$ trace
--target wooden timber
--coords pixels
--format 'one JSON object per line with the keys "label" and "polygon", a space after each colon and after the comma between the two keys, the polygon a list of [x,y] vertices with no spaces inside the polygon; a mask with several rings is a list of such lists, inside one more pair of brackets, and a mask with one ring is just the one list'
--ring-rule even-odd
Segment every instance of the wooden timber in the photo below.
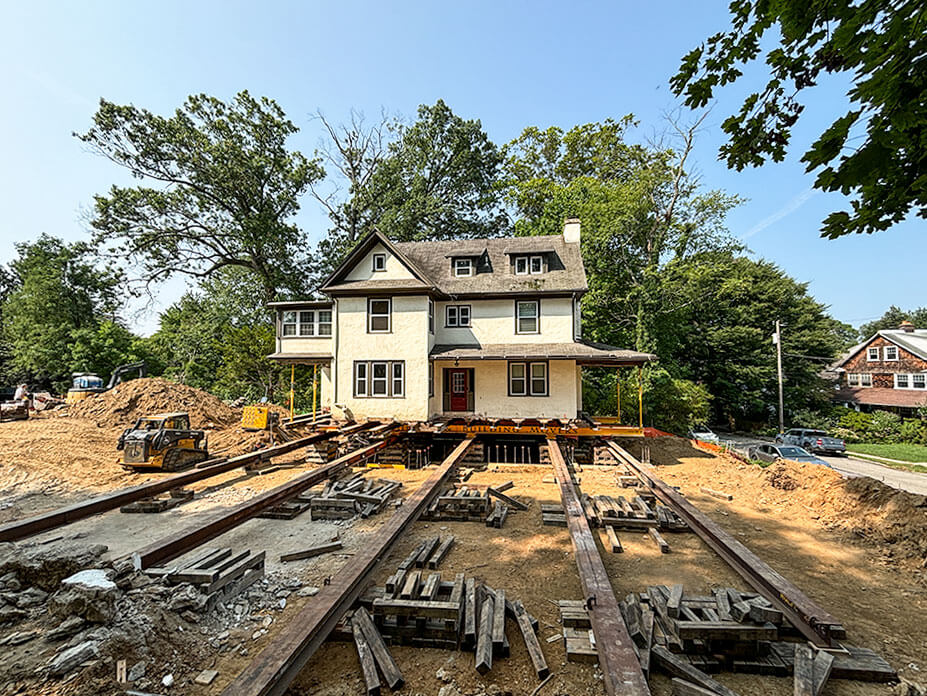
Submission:
{"label": "wooden timber", "polygon": [[673,654],[664,647],[655,645],[651,651],[654,663],[670,676],[679,678],[694,683],[699,686],[718,696],[738,696],[735,692],[721,684],[688,662]]}
{"label": "wooden timber", "polygon": [[608,696],[649,696],[650,691],[613,591],[610,580],[600,555],[591,529],[583,511],[582,504],[556,439],[547,439],[549,455],[560,489],[561,499],[567,520],[583,591],[591,607],[589,612],[605,689]]}
{"label": "wooden timber", "polygon": [[487,593],[484,597],[479,616],[479,625],[476,646],[476,669],[482,676],[492,669],[493,648],[492,636],[495,601],[494,595]]}
{"label": "wooden timber", "polygon": [[403,676],[380,634],[376,628],[369,614],[365,608],[361,607],[354,612],[352,623],[359,625],[371,649],[374,658],[390,689],[395,691],[405,685]]}
{"label": "wooden timber", "polygon": [[427,507],[472,444],[473,438],[469,437],[460,443],[427,479],[367,541],[350,562],[334,575],[330,584],[323,586],[318,594],[281,629],[258,656],[222,692],[223,696],[238,696],[245,693],[251,696],[281,696],[338,622],[345,610],[353,604],[362,593],[377,565],[393,544]]}
{"label": "wooden timber", "polygon": [[545,679],[550,672],[545,658],[532,625],[531,620],[520,600],[513,603],[515,614],[517,624],[521,632],[527,649],[533,665],[539,679]]}
{"label": "wooden timber", "polygon": [[344,546],[340,540],[317,545],[301,551],[281,555],[279,560],[282,562],[287,562],[306,559],[339,549]]}
{"label": "wooden timber", "polygon": [[352,619],[352,626],[353,636],[361,667],[362,674],[365,682],[367,696],[379,696],[380,692],[380,682],[373,654],[366,637],[358,622]]}

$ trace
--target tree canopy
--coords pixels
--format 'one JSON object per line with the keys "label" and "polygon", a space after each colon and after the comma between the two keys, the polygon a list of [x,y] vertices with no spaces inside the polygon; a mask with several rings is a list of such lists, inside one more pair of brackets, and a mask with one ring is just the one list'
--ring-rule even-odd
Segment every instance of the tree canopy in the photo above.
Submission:
{"label": "tree canopy", "polygon": [[722,128],[730,136],[719,152],[730,168],[742,168],[785,159],[794,126],[805,109],[799,98],[803,91],[814,87],[826,73],[851,75],[848,110],[836,118],[802,157],[809,171],[818,171],[815,188],[851,195],[850,210],[833,212],[822,222],[822,235],[833,239],[849,233],[872,233],[902,220],[913,208],[920,217],[927,217],[927,75],[924,58],[927,47],[923,2],[916,0],[889,2],[882,0],[776,0],[769,2],[733,0],[730,5],[732,28],[716,34],[686,55],[670,84],[677,95],[684,95],[687,106],[702,109],[720,89],[743,76],[742,66],[764,57],[770,76],[764,88],[747,96],[739,112],[724,120]]}
{"label": "tree canopy", "polygon": [[222,268],[237,267],[251,271],[265,301],[276,299],[279,292],[305,293],[309,273],[306,235],[292,220],[309,185],[325,174],[317,161],[287,148],[287,139],[298,130],[273,99],[256,99],[244,90],[229,103],[204,95],[193,95],[171,116],[163,117],[131,105],[121,106],[102,99],[90,130],[76,137],[147,184],[133,187],[113,186],[107,195],[96,195],[93,215],[94,243],[106,245],[113,257],[141,268],[144,284],[152,284],[175,274],[207,278]]}
{"label": "tree canopy", "polygon": [[910,321],[917,329],[927,328],[927,306],[907,311],[893,305],[878,319],[862,325],[859,330],[859,339],[868,339],[880,330],[891,329],[897,329],[903,321]]}

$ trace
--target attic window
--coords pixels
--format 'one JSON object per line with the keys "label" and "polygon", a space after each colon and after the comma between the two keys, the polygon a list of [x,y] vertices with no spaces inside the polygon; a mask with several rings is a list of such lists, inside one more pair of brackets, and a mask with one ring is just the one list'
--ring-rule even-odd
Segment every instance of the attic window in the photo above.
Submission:
{"label": "attic window", "polygon": [[386,269],[386,253],[375,253],[372,257],[372,269],[374,272],[385,271]]}
{"label": "attic window", "polygon": [[868,349],[867,360],[870,361],[879,361],[879,347],[871,347]]}
{"label": "attic window", "polygon": [[514,257],[515,275],[529,275],[542,274],[544,266],[542,255],[523,255]]}
{"label": "attic window", "polygon": [[473,260],[467,257],[463,258],[461,257],[453,258],[454,277],[467,277],[473,275]]}
{"label": "attic window", "polygon": [[898,361],[898,350],[896,346],[884,346],[884,361]]}

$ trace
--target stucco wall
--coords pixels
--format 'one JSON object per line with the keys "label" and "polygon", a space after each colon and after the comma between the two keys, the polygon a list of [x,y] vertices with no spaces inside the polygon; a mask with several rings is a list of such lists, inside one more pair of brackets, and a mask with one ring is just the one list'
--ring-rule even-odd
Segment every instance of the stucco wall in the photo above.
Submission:
{"label": "stucco wall", "polygon": [[[367,299],[363,297],[344,297],[337,300],[337,392],[334,396],[335,411],[347,411],[355,418],[394,418],[402,420],[426,420],[428,416],[428,354],[426,337],[428,333],[428,298],[424,296],[394,296],[392,300],[392,329],[390,333],[367,333]],[[354,398],[353,393],[353,363],[358,360],[405,360],[405,396],[401,398]],[[338,403],[345,408],[339,410]]]}
{"label": "stucco wall", "polygon": [[[436,343],[457,345],[478,344],[572,342],[574,325],[573,312],[573,299],[567,298],[540,298],[540,334],[515,334],[515,299],[483,300],[472,300],[456,302],[436,302]],[[471,306],[471,328],[453,328],[445,327],[446,308],[447,304],[458,305],[462,304]]]}
{"label": "stucco wall", "polygon": [[[362,281],[372,279],[383,280],[406,279],[414,279],[414,277],[404,264],[395,257],[381,244],[377,244],[358,262],[354,266],[346,276],[346,281]],[[375,253],[385,253],[387,257],[385,270],[373,272],[372,258]]]}
{"label": "stucco wall", "polygon": [[435,361],[435,396],[431,401],[431,416],[442,416],[443,368],[453,367],[473,368],[475,392],[473,416],[495,418],[575,418],[579,409],[577,400],[578,388],[576,382],[579,372],[574,360],[549,361],[549,396],[540,397],[522,396],[514,397],[508,396],[508,363],[504,360],[487,360],[483,361],[460,361],[457,365],[452,361]]}
{"label": "stucco wall", "polygon": [[289,353],[314,353],[333,355],[333,339],[331,336],[319,337],[284,337],[280,336],[278,343],[278,348],[280,352]]}

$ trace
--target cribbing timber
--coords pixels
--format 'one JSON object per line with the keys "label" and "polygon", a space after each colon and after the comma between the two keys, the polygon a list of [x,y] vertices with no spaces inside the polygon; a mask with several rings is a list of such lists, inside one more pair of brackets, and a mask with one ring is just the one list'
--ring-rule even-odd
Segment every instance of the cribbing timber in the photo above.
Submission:
{"label": "cribbing timber", "polygon": [[395,443],[399,436],[393,435],[367,446],[355,450],[313,470],[300,475],[281,485],[264,492],[206,521],[192,525],[178,532],[170,534],[131,555],[136,569],[142,569],[171,560],[216,537],[267,509],[319,483],[336,475],[356,462],[363,461],[379,451]]}
{"label": "cribbing timber", "polygon": [[751,551],[693,505],[678,492],[659,478],[654,467],[639,461],[616,443],[608,442],[609,447],[621,461],[632,467],[662,501],[686,521],[692,530],[754,588],[786,615],[790,622],[810,641],[819,647],[831,647],[836,639],[846,638],[846,631],[842,623],[808,597],[796,586],[769,566]]}
{"label": "cribbing timber", "polygon": [[359,424],[353,424],[338,430],[330,430],[230,458],[219,458],[200,463],[198,468],[125,489],[101,495],[72,505],[4,524],[0,528],[0,541],[16,541],[91,516],[116,509],[131,502],[158,495],[169,490],[185,486],[251,464],[269,460],[277,456],[342,435],[348,435],[380,425],[379,421],[371,421]]}
{"label": "cribbing timber", "polygon": [[343,614],[365,590],[367,582],[378,564],[403,532],[427,507],[438,493],[451,472],[473,442],[472,434],[462,441],[428,478],[366,543],[346,565],[320,591],[277,635],[242,673],[226,687],[221,696],[279,696],[284,693],[300,671],[326,639]]}
{"label": "cribbing timber", "polygon": [[580,579],[593,632],[605,689],[608,696],[647,696],[651,693],[617,602],[612,586],[572,479],[571,473],[564,460],[556,439],[547,439],[549,454],[560,489],[562,503],[571,537]]}

